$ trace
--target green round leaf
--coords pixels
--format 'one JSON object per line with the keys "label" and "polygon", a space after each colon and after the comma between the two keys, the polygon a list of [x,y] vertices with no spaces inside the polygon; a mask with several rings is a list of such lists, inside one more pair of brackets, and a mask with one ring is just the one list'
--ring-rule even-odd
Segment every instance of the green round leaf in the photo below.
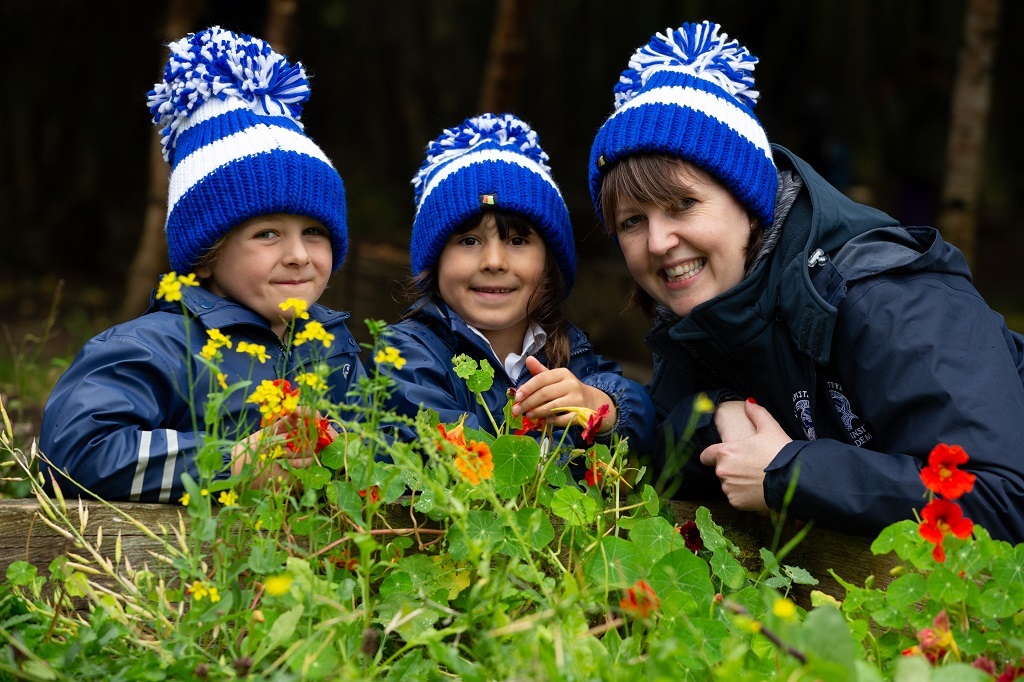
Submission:
{"label": "green round leaf", "polygon": [[554,495],[551,504],[552,513],[564,519],[571,525],[586,525],[594,521],[598,510],[598,505],[593,499],[586,496],[577,488],[570,486],[559,489]]}
{"label": "green round leaf", "polygon": [[643,549],[649,560],[656,561],[669,552],[680,547],[685,547],[683,539],[677,530],[667,521],[660,517],[652,517],[639,520],[629,533],[629,538],[639,547]]}
{"label": "green round leaf", "polygon": [[513,497],[519,493],[523,485],[529,482],[536,474],[540,456],[539,444],[529,436],[511,436],[505,435],[496,439],[491,447],[492,460],[494,465],[493,484],[498,495],[507,498]]}

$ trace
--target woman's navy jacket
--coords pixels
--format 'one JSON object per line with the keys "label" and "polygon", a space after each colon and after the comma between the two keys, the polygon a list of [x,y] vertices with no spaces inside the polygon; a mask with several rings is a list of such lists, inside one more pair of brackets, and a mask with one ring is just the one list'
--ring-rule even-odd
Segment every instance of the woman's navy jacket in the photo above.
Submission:
{"label": "woman's navy jacket", "polygon": [[[871,535],[897,520],[909,518],[927,502],[919,474],[935,444],[961,445],[971,458],[964,468],[977,476],[974,490],[958,500],[965,514],[1000,539],[1024,542],[1024,337],[1012,332],[975,290],[965,258],[930,227],[904,227],[885,214],[850,201],[787,149],[774,148],[777,166],[793,168],[805,184],[784,222],[779,243],[772,255],[736,287],[697,307],[686,318],[654,327],[646,340],[657,356],[650,389],[660,423],[658,452],[662,463],[687,454],[682,450],[666,451],[665,444],[683,433],[697,392],[751,398],[766,408],[792,438],[766,469],[764,492],[769,507],[780,510],[788,484],[796,480],[789,515],[841,531]],[[708,415],[695,435],[679,495],[693,498],[721,490],[713,471],[697,462],[700,450],[718,439]]]}
{"label": "woman's navy jacket", "polygon": [[[182,302],[153,301],[144,315],[101,333],[89,341],[57,383],[44,410],[40,445],[43,456],[74,482],[105,499],[156,502],[175,501],[184,491],[180,477],[185,471],[196,477],[195,455],[206,434],[206,397],[219,383],[195,357],[207,341],[207,330],[217,329],[231,338],[234,349],[241,340],[265,346],[270,359],[262,363],[245,353],[224,347],[221,368],[229,385],[249,378],[253,385],[233,393],[224,401],[217,437],[238,441],[260,427],[258,406],[245,400],[260,382],[311,370],[314,361],[325,361],[330,366],[329,397],[333,403],[344,403],[351,384],[364,374],[358,345],[345,325],[348,315],[315,304],[308,313],[335,337],[328,349],[319,342],[305,343],[287,351],[266,320],[249,309],[197,287],[182,289]],[[58,482],[64,494],[78,492],[73,484],[58,475]],[[41,466],[48,483],[51,467]]]}
{"label": "woman's navy jacket", "polygon": [[[456,422],[467,413],[466,426],[493,432],[487,413],[463,380],[454,373],[451,360],[455,355],[464,354],[478,361],[485,358],[494,368],[494,384],[483,396],[489,410],[500,426],[507,401],[507,390],[527,382],[532,376],[525,368],[519,377],[510,378],[485,341],[472,331],[462,318],[444,304],[428,302],[414,316],[389,326],[385,332],[384,344],[397,348],[405,362],[400,371],[390,365],[380,369],[396,381],[388,405],[400,414],[415,418],[421,406],[437,411],[442,424]],[[581,381],[606,393],[615,403],[618,415],[614,431],[629,440],[630,450],[646,453],[650,448],[654,422],[653,409],[649,397],[641,384],[624,377],[620,366],[596,353],[585,333],[573,325],[568,325],[570,356],[568,368]],[[416,440],[415,430],[403,426],[399,431],[402,439],[408,441]],[[580,429],[574,428],[569,432],[575,445],[583,448]],[[537,360],[546,365],[545,355],[537,354]],[[369,368],[374,367],[374,358],[368,358]]]}

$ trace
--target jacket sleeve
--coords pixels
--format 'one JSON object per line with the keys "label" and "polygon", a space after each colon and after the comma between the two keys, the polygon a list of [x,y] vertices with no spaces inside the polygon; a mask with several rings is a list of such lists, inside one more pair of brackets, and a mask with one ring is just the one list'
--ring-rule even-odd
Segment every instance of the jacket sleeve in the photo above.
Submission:
{"label": "jacket sleeve", "polygon": [[[451,367],[451,358],[455,352],[449,352],[447,357],[441,357],[433,348],[438,343],[429,344],[417,337],[418,333],[431,333],[416,326],[410,329],[400,326],[388,327],[385,338],[387,344],[397,349],[403,361],[401,369],[390,363],[377,364],[372,356],[367,358],[367,370],[371,373],[378,370],[389,377],[393,382],[386,405],[400,415],[414,419],[422,407],[436,411],[442,423],[456,422],[467,414],[465,426],[476,429],[482,428],[472,406],[467,404],[473,397],[467,391],[461,395],[452,379],[464,384],[454,373]],[[405,442],[413,442],[419,439],[414,428],[401,424],[397,429],[399,438]],[[489,425],[485,430],[492,431]],[[495,415],[496,420],[502,415]]]}
{"label": "jacket sleeve", "polygon": [[603,391],[614,401],[617,414],[617,420],[613,431],[621,437],[628,439],[630,450],[636,453],[649,453],[652,447],[655,420],[653,403],[645,388],[640,384],[623,376],[620,365],[595,353],[594,358],[593,372],[579,378],[583,383]]}
{"label": "jacket sleeve", "polygon": [[1024,542],[1024,458],[1020,447],[1024,440],[1024,365],[1019,338],[1007,330],[1001,316],[992,312],[965,278],[930,275],[903,275],[867,281],[854,285],[840,306],[833,349],[833,363],[848,394],[854,397],[874,439],[860,447],[826,439],[792,442],[780,452],[766,470],[765,491],[769,506],[778,509],[789,480],[796,476],[796,492],[789,512],[798,518],[819,520],[822,524],[846,532],[871,535],[894,521],[911,517],[912,510],[924,504],[925,489],[919,476],[932,448],[939,443],[961,445],[971,458],[963,468],[976,475],[975,489],[958,500],[966,515],[996,537],[1014,542]]}
{"label": "jacket sleeve", "polygon": [[184,424],[192,424],[187,398],[188,389],[185,368],[168,366],[164,355],[136,339],[125,336],[102,335],[90,341],[57,383],[44,410],[41,432],[41,451],[56,471],[41,465],[48,486],[51,472],[65,494],[80,494],[83,488],[104,499],[155,502],[175,502],[184,491],[180,481],[183,471],[196,475],[195,453],[201,437]]}

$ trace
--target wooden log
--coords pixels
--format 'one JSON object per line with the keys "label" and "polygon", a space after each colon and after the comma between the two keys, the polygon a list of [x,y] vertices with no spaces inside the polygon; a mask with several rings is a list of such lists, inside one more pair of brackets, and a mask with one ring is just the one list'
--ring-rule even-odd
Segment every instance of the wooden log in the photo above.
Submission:
{"label": "wooden log", "polygon": [[[893,555],[875,556],[870,551],[870,540],[813,528],[796,548],[782,559],[782,564],[803,568],[820,582],[814,587],[797,586],[792,593],[798,603],[807,607],[811,589],[818,589],[838,599],[844,599],[845,591],[827,572],[831,568],[846,581],[860,586],[870,574],[876,577],[875,586],[885,585],[890,579],[889,571],[898,561]],[[137,519],[159,536],[161,524],[166,528],[177,527],[182,520],[188,526],[188,517],[179,505],[120,503],[110,506],[95,502],[83,502],[82,507],[87,515],[86,537],[94,544],[98,530],[102,527],[101,553],[108,558],[114,558],[116,535],[121,534],[121,553],[137,568],[147,564],[152,568],[160,565],[152,553],[162,553],[162,545],[130,521],[129,517]],[[69,551],[81,553],[70,540],[42,521],[40,505],[35,499],[0,500],[0,576],[5,576],[8,565],[20,560],[34,564],[43,574],[54,559]],[[724,502],[707,502],[699,503],[671,501],[678,522],[694,518],[699,506],[708,507],[715,522],[723,528],[726,537],[742,550],[741,560],[750,571],[760,572],[763,567],[759,552],[762,547],[771,548],[777,532],[768,517],[733,509]],[[383,511],[391,527],[406,527],[410,526],[409,507],[394,503]],[[777,550],[798,530],[790,523],[783,527]],[[68,501],[69,516],[76,525],[80,520],[77,501]]]}

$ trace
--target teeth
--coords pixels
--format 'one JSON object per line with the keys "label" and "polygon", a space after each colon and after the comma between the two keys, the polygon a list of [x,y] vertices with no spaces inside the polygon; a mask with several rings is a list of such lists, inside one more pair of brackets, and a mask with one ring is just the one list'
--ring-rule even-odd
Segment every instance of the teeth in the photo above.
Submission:
{"label": "teeth", "polygon": [[664,269],[665,274],[668,279],[676,279],[686,277],[694,274],[702,269],[706,265],[707,259],[703,258],[694,260],[682,265],[671,268]]}

